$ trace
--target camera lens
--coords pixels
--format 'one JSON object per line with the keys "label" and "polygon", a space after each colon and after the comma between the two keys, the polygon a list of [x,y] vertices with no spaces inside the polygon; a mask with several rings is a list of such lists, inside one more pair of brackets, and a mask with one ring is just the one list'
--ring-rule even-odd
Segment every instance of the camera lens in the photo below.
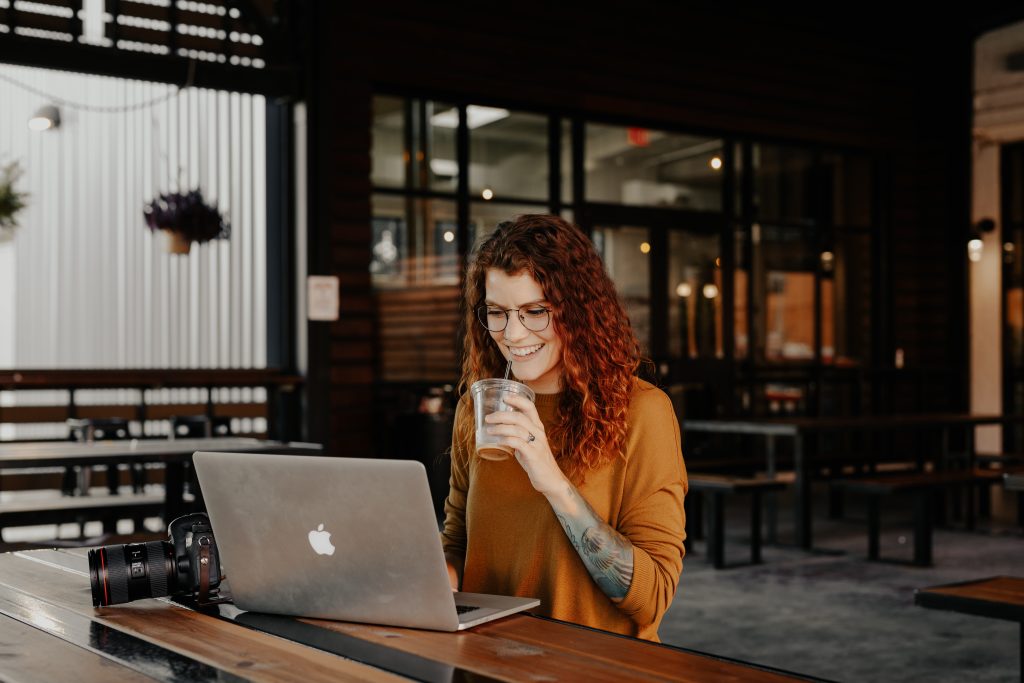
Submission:
{"label": "camera lens", "polygon": [[155,541],[142,544],[112,545],[88,551],[88,559],[93,606],[103,606],[124,603],[143,598],[166,596],[177,589],[173,546],[165,541]]}

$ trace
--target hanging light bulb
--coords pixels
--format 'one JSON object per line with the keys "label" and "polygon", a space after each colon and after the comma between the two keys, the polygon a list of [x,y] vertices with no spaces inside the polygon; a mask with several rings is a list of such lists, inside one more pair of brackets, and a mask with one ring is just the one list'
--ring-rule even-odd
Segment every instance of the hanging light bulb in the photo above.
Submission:
{"label": "hanging light bulb", "polygon": [[976,263],[981,261],[983,249],[983,241],[979,238],[973,238],[968,241],[967,247],[968,259],[972,262]]}
{"label": "hanging light bulb", "polygon": [[59,109],[53,105],[44,105],[38,109],[28,123],[29,130],[40,131],[59,128],[61,122]]}

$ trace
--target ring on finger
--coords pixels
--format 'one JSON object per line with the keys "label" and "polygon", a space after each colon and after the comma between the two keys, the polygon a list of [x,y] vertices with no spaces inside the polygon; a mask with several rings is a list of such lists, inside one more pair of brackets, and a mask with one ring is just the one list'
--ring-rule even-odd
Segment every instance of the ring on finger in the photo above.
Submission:
{"label": "ring on finger", "polygon": [[535,441],[536,439],[535,435],[529,432],[528,433],[528,442],[531,443]]}

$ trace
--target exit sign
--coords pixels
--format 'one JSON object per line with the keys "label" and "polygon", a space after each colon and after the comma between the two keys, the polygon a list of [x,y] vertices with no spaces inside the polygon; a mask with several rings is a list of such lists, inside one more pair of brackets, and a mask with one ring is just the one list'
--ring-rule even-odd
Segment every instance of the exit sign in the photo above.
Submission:
{"label": "exit sign", "polygon": [[647,128],[633,127],[629,127],[627,130],[627,136],[629,144],[636,147],[647,147],[649,144],[649,132]]}

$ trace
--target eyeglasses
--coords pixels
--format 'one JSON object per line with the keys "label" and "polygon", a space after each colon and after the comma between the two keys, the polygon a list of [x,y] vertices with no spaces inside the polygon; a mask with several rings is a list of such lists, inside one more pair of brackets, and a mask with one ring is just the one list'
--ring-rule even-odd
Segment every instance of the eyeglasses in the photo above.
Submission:
{"label": "eyeglasses", "polygon": [[491,332],[501,332],[505,330],[508,323],[510,310],[517,312],[520,321],[529,331],[540,332],[547,328],[550,323],[550,314],[552,309],[536,304],[529,304],[516,309],[503,309],[493,306],[481,305],[476,308],[476,315],[481,324]]}

